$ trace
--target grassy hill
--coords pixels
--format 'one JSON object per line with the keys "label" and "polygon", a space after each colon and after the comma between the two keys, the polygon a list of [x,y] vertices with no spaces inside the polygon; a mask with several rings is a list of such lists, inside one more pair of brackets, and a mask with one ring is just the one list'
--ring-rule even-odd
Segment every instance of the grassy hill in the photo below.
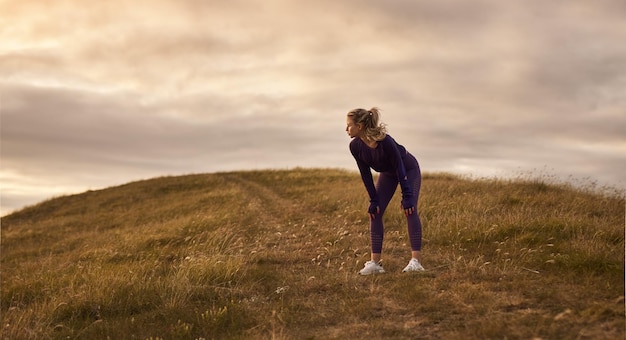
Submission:
{"label": "grassy hill", "polygon": [[410,256],[406,226],[397,194],[386,216],[386,238],[382,254],[387,274],[360,278],[356,273],[370,257],[366,192],[357,173],[328,169],[298,169],[219,173],[157,178],[50,200],[1,218],[1,339],[69,338],[90,339],[191,339],[204,338],[343,339],[352,337],[426,339],[558,339],[623,339],[625,335],[624,273],[624,233],[625,203],[623,197],[532,180],[471,180],[445,174],[425,174],[419,206],[424,228],[424,273],[400,273]]}

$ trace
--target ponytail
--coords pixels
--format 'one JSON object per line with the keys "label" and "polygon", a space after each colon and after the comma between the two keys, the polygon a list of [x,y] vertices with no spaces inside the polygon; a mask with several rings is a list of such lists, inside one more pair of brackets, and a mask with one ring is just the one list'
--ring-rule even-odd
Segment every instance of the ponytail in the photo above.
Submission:
{"label": "ponytail", "polygon": [[352,118],[355,124],[362,124],[365,130],[365,136],[368,140],[375,141],[381,141],[386,137],[387,133],[386,129],[386,125],[380,122],[380,108],[374,107],[369,110],[361,109],[362,108],[351,110],[347,115]]}

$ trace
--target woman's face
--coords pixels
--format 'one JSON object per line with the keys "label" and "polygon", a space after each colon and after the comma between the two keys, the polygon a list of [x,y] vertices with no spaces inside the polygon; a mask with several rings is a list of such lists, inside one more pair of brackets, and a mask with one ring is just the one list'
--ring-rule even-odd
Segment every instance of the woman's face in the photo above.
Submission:
{"label": "woman's face", "polygon": [[361,136],[362,130],[360,124],[356,124],[350,116],[347,116],[346,121],[347,126],[346,129],[347,134],[352,138],[359,137]]}

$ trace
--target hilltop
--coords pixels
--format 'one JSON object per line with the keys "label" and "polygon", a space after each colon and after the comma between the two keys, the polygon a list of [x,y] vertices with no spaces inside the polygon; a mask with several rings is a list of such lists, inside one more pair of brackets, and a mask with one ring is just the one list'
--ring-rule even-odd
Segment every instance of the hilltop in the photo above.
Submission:
{"label": "hilltop", "polygon": [[447,174],[424,174],[419,208],[424,228],[424,273],[400,274],[410,255],[404,221],[397,194],[386,216],[386,235],[383,253],[387,274],[362,278],[356,274],[370,255],[366,192],[357,173],[331,169],[292,169],[199,174],[154,178],[105,189],[51,199],[1,218],[1,330],[3,339],[49,338],[112,339],[181,339],[212,338],[341,339],[354,337],[424,339],[542,338],[623,339],[625,335],[624,280],[624,199],[618,195],[608,195],[535,179],[469,179]]}

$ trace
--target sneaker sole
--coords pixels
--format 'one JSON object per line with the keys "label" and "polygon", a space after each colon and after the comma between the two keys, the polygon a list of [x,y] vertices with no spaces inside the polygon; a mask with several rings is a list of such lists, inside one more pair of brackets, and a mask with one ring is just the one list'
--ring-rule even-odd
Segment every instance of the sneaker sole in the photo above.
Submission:
{"label": "sneaker sole", "polygon": [[423,272],[426,270],[424,269],[421,269],[417,270],[405,270],[401,271],[404,273],[411,272]]}
{"label": "sneaker sole", "polygon": [[375,271],[367,273],[363,273],[359,272],[359,275],[365,276],[369,275],[382,274],[386,272],[383,270],[378,270],[380,271]]}

